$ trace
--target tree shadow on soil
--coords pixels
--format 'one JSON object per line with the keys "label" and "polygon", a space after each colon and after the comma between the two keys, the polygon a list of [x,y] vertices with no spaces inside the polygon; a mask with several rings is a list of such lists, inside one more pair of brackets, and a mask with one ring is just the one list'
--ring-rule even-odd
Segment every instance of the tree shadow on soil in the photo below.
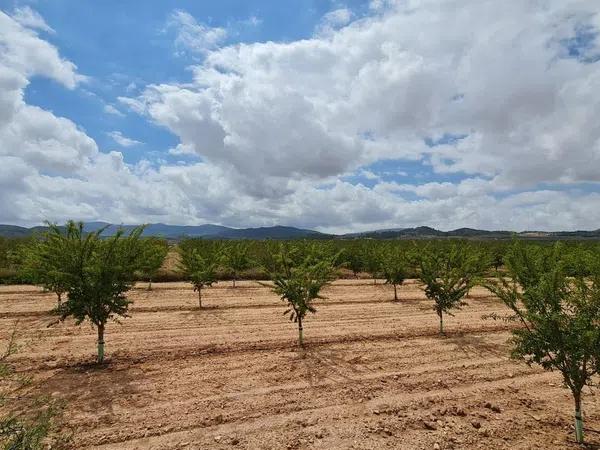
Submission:
{"label": "tree shadow on soil", "polygon": [[453,333],[446,336],[445,341],[455,345],[457,350],[461,351],[469,356],[480,357],[488,355],[503,356],[508,357],[509,353],[505,345],[490,341],[483,336],[466,333]]}
{"label": "tree shadow on soil", "polygon": [[[91,417],[95,419],[86,421],[90,427],[95,428],[102,424],[113,424],[119,420],[115,412],[115,405],[126,403],[129,408],[145,408],[152,400],[146,395],[138,395],[141,375],[141,371],[132,365],[108,360],[104,364],[90,363],[81,363],[64,367],[45,380],[39,389],[41,394],[49,395],[65,402],[66,412]],[[83,424],[78,424],[78,428],[83,428]]]}

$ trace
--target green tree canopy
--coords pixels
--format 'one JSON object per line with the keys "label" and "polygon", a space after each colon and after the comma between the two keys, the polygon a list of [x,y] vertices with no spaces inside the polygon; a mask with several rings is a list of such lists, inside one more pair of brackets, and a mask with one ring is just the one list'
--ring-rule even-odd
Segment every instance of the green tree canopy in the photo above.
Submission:
{"label": "green tree canopy", "polygon": [[[592,385],[593,378],[600,373],[600,264],[593,254],[577,248],[570,252],[560,243],[550,248],[527,246],[517,241],[505,257],[506,277],[500,276],[494,281],[487,282],[486,286],[503,301],[513,313],[510,319],[517,321],[521,326],[513,331],[513,357],[523,359],[529,364],[537,364],[547,370],[560,372],[565,386],[569,388],[574,398],[575,412],[576,440],[581,443],[584,439],[581,401],[583,387]],[[577,271],[575,276],[568,275],[573,267],[586,268]]]}
{"label": "green tree canopy", "polygon": [[56,258],[56,266],[66,284],[67,292],[67,301],[63,303],[59,309],[62,319],[72,316],[78,324],[88,320],[97,327],[98,337],[98,362],[104,362],[104,334],[106,323],[111,319],[116,320],[120,317],[126,317],[130,303],[125,294],[133,286],[135,270],[138,266],[141,250],[139,239],[144,227],[138,227],[126,235],[120,229],[114,236],[102,238],[103,229],[90,233],[84,233],[82,224],[70,221],[63,228],[50,224],[49,231],[44,235],[44,240]]}
{"label": "green tree canopy", "polygon": [[194,287],[194,291],[198,293],[198,297],[199,307],[202,308],[202,289],[209,286],[217,282],[217,278],[216,271],[219,266],[222,256],[222,249],[219,243],[210,242],[205,245],[180,245],[178,248],[180,259],[178,266],[180,271],[190,280]]}
{"label": "green tree canopy", "polygon": [[407,255],[394,245],[390,245],[384,249],[381,258],[381,271],[385,279],[386,284],[391,284],[394,288],[394,300],[398,302],[397,287],[402,285],[407,275],[408,260]]}
{"label": "green tree canopy", "polygon": [[158,271],[162,266],[169,250],[169,246],[165,239],[153,237],[145,238],[140,241],[141,248],[141,252],[139,260],[138,270],[143,277],[149,279],[148,290],[152,290],[152,280],[156,275]]}
{"label": "green tree canopy", "polygon": [[418,256],[419,270],[419,277],[425,288],[425,295],[434,302],[433,308],[439,318],[440,334],[444,334],[443,319],[444,314],[452,315],[452,310],[457,309],[465,305],[463,299],[471,288],[483,273],[488,264],[484,255],[463,243],[453,243],[448,246],[429,245],[421,250]]}
{"label": "green tree canopy", "polygon": [[249,254],[250,248],[248,243],[244,241],[234,241],[226,245],[224,251],[224,262],[227,269],[231,271],[233,284],[233,288],[236,286],[236,282],[241,272],[250,268],[252,262]]}
{"label": "green tree canopy", "polygon": [[289,315],[290,320],[298,324],[298,342],[300,347],[304,346],[303,335],[303,320],[308,312],[316,313],[316,309],[313,304],[314,300],[325,298],[320,295],[321,289],[333,280],[336,268],[337,254],[332,255],[328,252],[324,252],[322,247],[313,244],[307,245],[302,248],[281,244],[279,253],[275,256],[279,262],[279,271],[270,275],[274,284],[273,291],[281,297],[288,305],[288,309],[284,311],[284,315]]}
{"label": "green tree canopy", "polygon": [[20,273],[25,279],[34,284],[41,286],[46,290],[57,294],[57,304],[60,309],[63,294],[68,290],[68,284],[70,279],[61,266],[61,259],[56,256],[61,250],[58,246],[58,242],[47,233],[35,239],[30,240],[17,251],[16,259],[18,259],[20,268]]}
{"label": "green tree canopy", "polygon": [[381,274],[382,264],[382,259],[381,250],[378,242],[374,241],[367,240],[362,244],[361,255],[364,270],[373,276],[372,277],[375,285],[377,281],[377,277]]}

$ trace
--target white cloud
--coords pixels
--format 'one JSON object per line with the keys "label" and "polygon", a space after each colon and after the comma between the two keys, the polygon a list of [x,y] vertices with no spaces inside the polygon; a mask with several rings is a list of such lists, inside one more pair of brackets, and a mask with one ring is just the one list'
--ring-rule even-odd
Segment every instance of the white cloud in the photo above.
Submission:
{"label": "white cloud", "polygon": [[369,9],[376,12],[381,12],[387,8],[392,6],[398,2],[395,0],[370,0],[369,5]]}
{"label": "white cloud", "polygon": [[240,22],[244,25],[252,27],[256,27],[260,26],[263,22],[263,20],[254,15],[253,15]]}
{"label": "white cloud", "polygon": [[324,15],[321,21],[317,27],[317,33],[323,35],[334,32],[337,29],[346,25],[351,21],[353,17],[353,12],[349,9],[344,7],[329,12]]}
{"label": "white cloud", "polygon": [[130,147],[142,144],[143,143],[139,141],[125,136],[119,131],[111,131],[106,134],[111,137],[117,144],[123,147]]}
{"label": "white cloud", "polygon": [[194,17],[188,13],[182,10],[176,10],[171,15],[167,24],[167,29],[174,29],[176,33],[175,45],[179,54],[184,54],[187,50],[193,53],[202,54],[213,49],[227,38],[227,30],[220,27],[211,27],[201,23],[198,23]]}
{"label": "white cloud", "polygon": [[[3,77],[7,76],[10,71],[17,76],[26,77],[37,75],[48,77],[53,79],[71,90],[87,78],[77,73],[75,64],[60,57],[56,48],[47,42],[39,38],[34,30],[28,26],[24,26],[0,10],[0,46],[2,50],[0,54],[0,65],[4,72]],[[8,87],[14,89],[14,84]]]}
{"label": "white cloud", "polygon": [[194,150],[194,149],[189,146],[182,144],[178,144],[177,146],[168,150],[168,153],[172,155],[193,155],[197,156],[197,154]]}
{"label": "white cloud", "polygon": [[[495,229],[595,229],[600,221],[599,165],[600,159],[600,127],[596,116],[600,106],[600,66],[569,57],[565,45],[583,23],[598,29],[600,22],[595,1],[495,2],[489,0],[372,2],[377,15],[342,24],[328,34],[286,43],[265,42],[217,48],[226,35],[204,36],[209,28],[185,17],[179,22],[186,31],[178,44],[203,55],[203,62],[193,67],[193,82],[149,85],[135,98],[119,97],[119,102],[174,133],[180,141],[170,155],[198,155],[202,161],[181,165],[143,161],[128,165],[120,152],[104,153],[75,123],[24,102],[24,90],[32,76],[50,77],[73,89],[83,80],[73,63],[61,58],[56,48],[10,17],[0,14],[0,208],[0,222],[33,224],[46,220],[62,221],[67,218],[121,222],[221,223],[234,226],[290,224],[333,232],[424,225],[448,229],[468,226]],[[463,181],[419,181],[405,171],[364,168],[371,163],[387,158],[431,163],[428,180],[459,173]],[[438,141],[446,133],[468,136],[462,140],[430,147],[423,142],[426,136]],[[371,188],[342,181],[354,173],[377,183]],[[405,175],[402,184],[382,181],[393,172]],[[595,40],[586,51],[593,56],[599,49]],[[561,189],[538,188],[540,183],[561,185]],[[113,138],[134,141],[115,130]],[[582,181],[591,183],[592,189],[580,190]]]}
{"label": "white cloud", "polygon": [[[600,134],[595,113],[600,105],[598,64],[583,64],[577,60],[561,58],[562,43],[584,23],[598,21],[593,1],[552,1],[545,8],[534,2],[511,1],[500,7],[495,1],[443,1],[400,2],[380,15],[356,21],[329,35],[295,42],[243,44],[210,51],[203,64],[194,67],[194,84],[149,85],[140,97],[126,101],[178,135],[182,142],[213,163],[234,169],[260,197],[282,183],[280,177],[315,180],[339,175],[380,158],[429,158],[438,173],[462,172],[493,177],[516,188],[532,187],[541,182],[599,182],[600,172],[594,169],[600,162],[598,151]],[[455,144],[429,148],[422,139],[448,132],[469,136]]]}
{"label": "white cloud", "polygon": [[114,106],[110,104],[106,104],[103,109],[106,113],[114,115],[121,117],[123,117],[126,115]]}
{"label": "white cloud", "polygon": [[33,29],[37,29],[45,32],[54,34],[55,32],[45,21],[39,14],[28,6],[23,6],[15,9],[12,15],[13,19],[20,24],[25,27]]}

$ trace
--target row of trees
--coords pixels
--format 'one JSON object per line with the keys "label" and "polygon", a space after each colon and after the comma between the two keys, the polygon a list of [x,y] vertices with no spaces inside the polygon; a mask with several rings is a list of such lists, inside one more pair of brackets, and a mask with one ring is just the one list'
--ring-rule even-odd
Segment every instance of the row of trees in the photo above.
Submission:
{"label": "row of trees", "polygon": [[[330,256],[341,252],[340,266],[357,276],[366,273],[371,275],[375,284],[379,278],[387,278],[386,273],[390,266],[390,258],[405,258],[413,254],[418,255],[429,246],[431,241],[423,240],[391,240],[352,239],[348,240],[329,240],[313,241],[318,245]],[[302,241],[223,241],[217,242],[199,239],[188,239],[178,243],[177,248],[196,248],[202,255],[209,251],[216,245],[220,248],[220,258],[216,266],[215,279],[232,279],[234,286],[239,278],[264,279],[270,273],[265,268],[272,254],[277,251],[280,243],[295,246],[302,245]],[[4,282],[34,281],[31,276],[27,276],[27,267],[23,267],[22,248],[30,246],[31,242],[37,240],[30,238],[16,238],[8,239],[0,237],[0,283]],[[507,241],[471,241],[470,246],[486,254],[492,268],[500,268],[511,243]],[[154,241],[160,250],[154,263],[150,256],[144,259],[149,262],[149,267],[136,273],[140,279],[151,281],[156,277],[168,245],[165,240],[157,238],[145,238],[144,241]],[[186,276],[179,271],[174,271],[169,268],[162,271],[160,275],[162,279],[180,279]],[[418,263],[408,258],[405,276],[413,278],[417,276]],[[434,245],[440,249],[452,247],[456,242],[452,240],[437,240]],[[565,248],[571,252],[582,247],[582,243],[577,241],[568,241]],[[600,255],[600,244],[586,241],[584,249],[593,250]],[[572,261],[567,264],[567,270],[573,274],[582,269]],[[552,245],[546,241],[539,241],[532,245],[546,248]],[[391,261],[391,267],[397,266],[396,261]]]}
{"label": "row of trees", "polygon": [[[453,243],[444,245],[430,244],[415,251],[400,252],[393,246],[381,247],[362,254],[370,256],[360,264],[373,274],[382,274],[387,282],[394,286],[394,300],[398,302],[397,289],[404,281],[408,272],[415,269],[427,297],[433,301],[433,308],[439,319],[439,332],[444,335],[443,316],[465,305],[464,300],[470,289],[478,285],[486,287],[506,304],[512,313],[508,316],[491,318],[516,322],[512,340],[514,357],[562,374],[564,385],[570,389],[575,403],[575,432],[577,442],[583,443],[582,393],[584,386],[591,386],[600,372],[600,260],[596,252],[577,247],[568,248],[564,245],[545,246],[525,245],[515,241],[504,256],[505,270],[500,273],[495,255],[477,246]],[[308,312],[317,313],[313,301],[322,298],[321,289],[334,279],[337,267],[343,264],[356,268],[360,263],[355,254],[345,255],[331,246],[305,242],[294,245],[281,244],[264,258],[262,265],[268,269],[273,282],[272,289],[289,305],[284,314],[298,325],[298,345],[303,346],[303,321]],[[219,260],[218,244],[213,243],[211,251],[202,253],[192,246],[181,250],[182,262],[199,292],[201,288],[214,282],[214,270]],[[490,266],[497,270],[491,275]]]}
{"label": "row of trees", "polygon": [[[493,291],[509,308],[513,315],[497,319],[514,321],[513,356],[561,373],[575,400],[576,436],[579,442],[583,441],[581,398],[583,387],[590,386],[600,370],[600,266],[597,253],[577,247],[553,246],[531,246],[516,242],[504,253],[504,271],[489,272],[494,265],[493,255],[476,245],[454,242],[420,245],[417,251],[400,252],[398,246],[379,244],[369,251],[362,247],[360,255],[371,255],[360,263],[371,273],[384,275],[387,283],[394,285],[394,299],[398,299],[397,290],[410,270],[416,273],[439,318],[440,334],[444,334],[443,317],[464,305],[464,298],[472,287],[481,285]],[[72,222],[63,228],[52,226],[46,235],[30,245],[24,255],[24,266],[35,272],[45,286],[57,293],[60,301],[65,293],[67,301],[61,301],[56,309],[62,318],[73,317],[78,324],[87,319],[98,329],[98,362],[104,360],[104,330],[108,320],[127,316],[130,303],[125,294],[132,286],[137,273],[147,268],[146,263],[158,250],[151,251],[152,242],[141,238],[143,228],[138,228],[126,235],[122,232],[104,239],[101,231],[85,234],[81,225]],[[271,276],[271,288],[289,305],[284,314],[297,324],[299,345],[303,346],[303,324],[306,314],[316,312],[314,300],[321,298],[321,289],[334,279],[339,266],[356,267],[359,262],[355,254],[347,252],[331,242],[267,243],[268,252],[260,252],[256,262],[249,257],[249,243],[224,244],[210,241],[185,241],[179,246],[180,266],[197,290],[201,308],[202,290],[216,281],[215,271],[224,264],[231,264],[238,271],[257,263]],[[45,273],[52,281],[44,280]]]}

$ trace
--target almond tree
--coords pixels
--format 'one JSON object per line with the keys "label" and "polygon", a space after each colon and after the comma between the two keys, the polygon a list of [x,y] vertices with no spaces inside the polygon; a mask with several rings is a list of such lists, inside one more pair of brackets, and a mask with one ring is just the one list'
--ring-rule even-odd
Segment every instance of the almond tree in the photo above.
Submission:
{"label": "almond tree", "polygon": [[146,238],[141,241],[141,254],[139,260],[139,265],[138,270],[143,277],[147,278],[149,282],[148,286],[148,290],[152,290],[152,280],[156,275],[158,271],[162,266],[167,255],[169,248],[168,243],[163,239],[151,237],[152,238]]}
{"label": "almond tree", "polygon": [[[559,243],[550,249],[523,245],[516,242],[504,260],[508,277],[500,276],[494,281],[485,283],[486,287],[503,300],[513,313],[508,319],[517,321],[521,326],[513,331],[513,357],[523,359],[530,365],[537,364],[546,370],[560,372],[565,386],[570,389],[574,400],[575,434],[578,443],[583,443],[582,391],[585,386],[592,386],[593,378],[600,374],[600,265],[597,259],[588,253],[577,249],[570,256]],[[587,276],[581,274],[571,277],[567,272],[567,258],[581,267],[586,267]]]}
{"label": "almond tree", "polygon": [[19,250],[18,258],[20,263],[20,271],[23,277],[32,283],[41,286],[47,291],[55,293],[57,297],[57,307],[60,308],[62,302],[62,298],[68,288],[68,277],[63,271],[56,254],[60,249],[55,248],[56,243],[43,234],[40,238],[31,240]]}
{"label": "almond tree", "polygon": [[344,261],[344,266],[351,270],[357,279],[359,273],[363,269],[364,265],[363,258],[362,249],[358,240],[345,248],[344,248],[342,256]]}
{"label": "almond tree", "polygon": [[381,255],[379,247],[378,249],[378,244],[373,241],[367,241],[363,246],[361,254],[363,261],[364,265],[364,269],[373,277],[373,284],[376,285],[377,283],[377,277],[381,271]]}
{"label": "almond tree", "polygon": [[102,238],[105,227],[93,233],[84,233],[82,224],[70,221],[63,230],[52,224],[47,234],[47,241],[56,250],[57,263],[67,280],[67,300],[59,309],[62,320],[72,316],[78,325],[88,319],[97,329],[97,361],[101,364],[104,360],[104,334],[106,325],[109,319],[117,321],[119,317],[128,317],[128,308],[131,303],[124,294],[133,287],[135,280],[135,271],[138,266],[141,253],[140,236],[143,231],[144,226],[136,227],[126,236],[123,230],[119,230],[111,237]]}
{"label": "almond tree", "polygon": [[476,284],[478,278],[483,272],[485,265],[484,258],[481,254],[473,252],[468,245],[453,244],[448,247],[444,246],[429,246],[421,250],[418,256],[419,268],[419,277],[425,288],[425,295],[434,302],[433,308],[439,318],[439,329],[440,335],[444,335],[443,320],[444,313],[452,315],[452,309],[459,309],[466,304],[463,300],[471,287]]}
{"label": "almond tree", "polygon": [[300,347],[304,346],[303,336],[303,321],[307,312],[316,313],[316,309],[313,304],[314,299],[324,299],[319,293],[323,287],[332,281],[335,273],[337,255],[332,256],[323,254],[314,243],[302,254],[295,248],[282,245],[277,256],[280,263],[280,271],[271,275],[274,285],[273,290],[288,304],[288,308],[283,315],[289,315],[290,320],[298,324],[298,342]]}
{"label": "almond tree", "polygon": [[202,289],[208,287],[217,282],[217,277],[216,273],[221,257],[221,251],[211,245],[205,245],[202,249],[191,245],[181,245],[178,247],[180,258],[179,268],[194,286],[194,291],[198,293],[199,308],[202,308]]}
{"label": "almond tree", "polygon": [[381,262],[381,268],[386,284],[391,284],[394,288],[394,301],[398,301],[397,286],[401,286],[406,278],[407,260],[406,256],[403,254],[397,246],[393,245],[385,249],[382,255]]}
{"label": "almond tree", "polygon": [[241,241],[237,242],[234,242],[226,246],[224,258],[225,266],[231,271],[233,287],[236,288],[236,281],[241,271],[248,269],[251,264],[251,260],[249,256],[249,246],[247,242]]}

